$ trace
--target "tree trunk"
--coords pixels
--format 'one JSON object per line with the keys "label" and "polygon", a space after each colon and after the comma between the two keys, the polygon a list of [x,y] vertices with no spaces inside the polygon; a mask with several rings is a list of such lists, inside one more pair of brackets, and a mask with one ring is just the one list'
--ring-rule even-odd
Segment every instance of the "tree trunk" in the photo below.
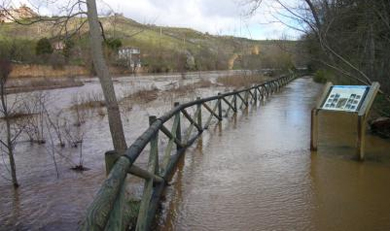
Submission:
{"label": "tree trunk", "polygon": [[16,166],[14,158],[14,154],[13,149],[14,151],[13,144],[11,137],[11,131],[10,122],[8,116],[8,114],[6,118],[7,136],[7,145],[9,160],[11,168],[11,173],[12,181],[14,188],[18,188],[19,186],[17,179],[16,172]]}
{"label": "tree trunk", "polygon": [[[14,158],[13,145],[11,130],[11,126],[10,121],[9,114],[7,106],[6,98],[5,85],[6,81],[2,80],[1,81],[1,87],[0,91],[1,101],[1,105],[6,125],[6,137],[7,135],[6,142],[6,147],[8,154],[11,169],[11,173],[12,181],[14,188],[20,187],[19,186],[17,179],[16,170],[16,166]],[[7,77],[2,77],[5,78]]]}
{"label": "tree trunk", "polygon": [[109,125],[114,147],[115,150],[121,153],[125,151],[127,147],[123,130],[122,122],[118,104],[115,93],[115,90],[109,72],[108,67],[106,63],[103,55],[102,44],[102,40],[100,28],[98,18],[96,4],[95,0],[87,0],[87,6],[90,36],[90,41],[91,51],[94,68],[99,78],[105,99],[107,109]]}

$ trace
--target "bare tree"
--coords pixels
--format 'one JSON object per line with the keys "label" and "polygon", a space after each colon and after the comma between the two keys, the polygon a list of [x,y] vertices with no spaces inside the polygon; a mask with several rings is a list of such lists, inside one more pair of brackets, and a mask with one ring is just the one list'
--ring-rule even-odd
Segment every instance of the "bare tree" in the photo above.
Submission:
{"label": "bare tree", "polygon": [[126,150],[127,146],[125,139],[121,117],[119,108],[115,93],[115,91],[106,62],[104,58],[102,47],[102,33],[98,18],[96,4],[95,0],[87,0],[88,18],[89,25],[90,29],[90,41],[92,56],[93,61],[96,72],[99,78],[105,99],[107,108],[108,117],[109,125],[114,147],[116,151],[123,152]]}
{"label": "bare tree", "polygon": [[[381,92],[385,93],[386,97],[389,101],[390,87],[389,80],[390,68],[385,63],[389,63],[390,57],[388,51],[390,47],[390,7],[389,1],[385,0],[372,1],[366,0],[305,0],[297,1],[297,5],[292,5],[288,1],[282,0],[273,0],[272,3],[277,3],[279,10],[274,17],[286,26],[302,33],[304,41],[311,46],[311,59],[316,63],[326,68],[331,69],[351,82],[369,84],[373,81],[379,81],[381,84]],[[243,0],[245,3],[250,4],[250,12],[254,13],[256,9],[262,6],[260,0],[251,0],[247,1]]]}
{"label": "bare tree", "polygon": [[34,142],[40,144],[45,144],[44,129],[44,122],[46,115],[45,111],[46,107],[46,103],[48,99],[48,94],[46,94],[42,91],[38,91],[30,94],[24,98],[23,103],[23,108],[24,112],[27,116],[23,118],[20,124],[24,129],[23,129],[29,138],[30,142]]}
{"label": "bare tree", "polygon": [[10,105],[8,103],[6,89],[6,84],[10,73],[12,69],[10,61],[1,59],[0,62],[0,112],[5,124],[5,139],[0,139],[1,145],[5,147],[5,152],[7,152],[9,158],[9,162],[11,169],[11,174],[13,186],[16,188],[19,186],[16,173],[16,166],[14,157],[14,153],[15,143],[22,130],[17,130],[14,125],[13,127],[12,120],[14,110],[15,102]]}
{"label": "bare tree", "polygon": [[[103,25],[99,21],[96,4],[95,0],[89,0],[85,1],[79,0],[71,1],[65,6],[61,7],[62,16],[53,18],[43,17],[39,17],[32,19],[27,22],[23,22],[15,19],[16,22],[21,24],[28,25],[43,21],[53,21],[56,28],[60,28],[58,32],[67,37],[77,33],[88,21],[90,38],[90,46],[94,68],[99,78],[106,103],[108,116],[108,120],[114,148],[118,151],[123,152],[127,147],[125,139],[121,117],[113,83],[104,56],[102,46],[102,41],[105,36],[104,35]],[[76,17],[83,21],[75,28],[71,26],[70,20]],[[4,3],[0,9],[7,10]],[[87,15],[87,18],[82,18],[81,15]],[[72,29],[70,34],[70,28]]]}

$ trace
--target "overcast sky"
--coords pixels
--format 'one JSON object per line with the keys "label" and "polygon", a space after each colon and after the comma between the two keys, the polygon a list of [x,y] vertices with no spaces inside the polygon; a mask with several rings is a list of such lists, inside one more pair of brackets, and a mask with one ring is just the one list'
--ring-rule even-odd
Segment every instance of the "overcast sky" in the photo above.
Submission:
{"label": "overcast sky", "polygon": [[[116,12],[142,23],[151,23],[162,26],[185,27],[191,28],[212,34],[240,36],[255,39],[277,39],[281,38],[296,39],[300,36],[296,31],[290,29],[275,19],[277,9],[272,0],[264,0],[261,6],[253,16],[249,17],[247,13],[250,6],[243,4],[244,0],[145,0],[97,0],[99,11],[107,11],[109,7]],[[21,2],[30,5],[31,2],[40,5],[40,13],[45,14],[51,14],[56,11],[55,8],[58,4],[56,6],[43,4],[44,1],[34,0],[12,0],[13,4],[17,7]],[[299,0],[285,0],[290,6]]]}

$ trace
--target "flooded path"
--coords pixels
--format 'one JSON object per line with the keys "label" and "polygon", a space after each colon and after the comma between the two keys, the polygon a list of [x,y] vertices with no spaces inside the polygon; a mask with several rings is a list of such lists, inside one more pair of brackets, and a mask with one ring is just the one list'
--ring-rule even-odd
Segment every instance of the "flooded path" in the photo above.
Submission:
{"label": "flooded path", "polygon": [[210,128],[194,146],[188,150],[172,180],[172,185],[168,187],[158,222],[158,230],[298,230],[390,230],[390,142],[367,134],[366,162],[355,161],[356,120],[342,114],[332,117],[322,113],[320,117],[320,125],[319,148],[317,152],[309,152],[310,124],[310,111],[323,87],[307,78],[301,78],[292,82],[280,92],[268,99],[265,105],[251,108],[247,111]]}

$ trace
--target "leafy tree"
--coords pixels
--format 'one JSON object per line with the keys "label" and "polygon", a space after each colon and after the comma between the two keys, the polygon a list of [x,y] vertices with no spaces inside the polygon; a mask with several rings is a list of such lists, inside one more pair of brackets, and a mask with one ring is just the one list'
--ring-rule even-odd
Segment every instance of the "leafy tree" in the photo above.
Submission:
{"label": "leafy tree", "polygon": [[39,40],[38,41],[36,47],[36,55],[51,54],[53,53],[53,49],[49,40],[46,37]]}
{"label": "leafy tree", "polygon": [[64,42],[65,45],[63,50],[63,54],[66,59],[70,59],[69,58],[71,54],[71,51],[72,49],[75,45],[74,41],[71,39],[66,39]]}
{"label": "leafy tree", "polygon": [[111,38],[104,40],[104,41],[108,48],[109,48],[114,51],[117,51],[122,45],[122,41],[120,39],[116,38]]}

